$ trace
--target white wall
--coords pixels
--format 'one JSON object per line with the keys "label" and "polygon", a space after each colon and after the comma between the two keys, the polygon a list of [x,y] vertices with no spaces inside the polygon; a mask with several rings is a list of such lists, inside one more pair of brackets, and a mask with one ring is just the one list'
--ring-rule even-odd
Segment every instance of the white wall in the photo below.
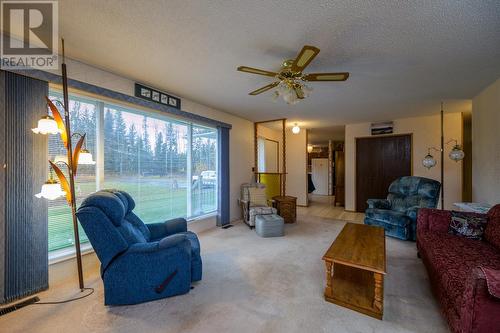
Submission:
{"label": "white wall", "polygon": [[[440,152],[432,152],[438,161],[437,165],[429,170],[423,166],[421,161],[427,153],[427,148],[433,146],[439,149],[440,141],[440,115],[420,117],[406,118],[394,120],[394,134],[413,134],[412,161],[413,175],[425,177],[440,180]],[[345,186],[345,210],[355,210],[355,167],[356,155],[355,138],[370,136],[370,123],[354,124],[346,125],[345,150],[346,165]],[[445,209],[451,209],[454,202],[460,202],[462,193],[462,162],[453,162],[447,155],[453,146],[447,146],[445,149],[445,177],[444,181],[445,189]],[[461,113],[445,113],[444,122],[445,142],[451,139],[457,139],[461,144],[462,138]]]}
{"label": "white wall", "polygon": [[[182,110],[200,115],[227,123],[233,125],[230,134],[230,219],[233,221],[240,218],[240,209],[237,203],[240,193],[240,185],[252,179],[253,153],[253,123],[247,120],[203,105],[183,98],[181,95],[181,104]],[[78,61],[67,59],[67,69],[69,78],[81,81],[115,91],[130,95],[134,95],[134,85],[135,81],[91,66]],[[60,70],[51,71],[60,75]],[[162,91],[162,87],[154,87],[158,89]]]}
{"label": "white wall", "polygon": [[307,198],[307,134],[306,130],[301,130],[298,135],[291,132],[291,128],[287,128],[286,133],[286,194],[288,195],[297,197],[297,205],[307,206],[308,203]]}
{"label": "white wall", "polygon": [[500,203],[500,136],[499,132],[500,126],[500,78],[480,93],[480,94],[473,98],[472,105],[472,146],[473,166],[472,183],[473,201],[477,202],[493,204]]}

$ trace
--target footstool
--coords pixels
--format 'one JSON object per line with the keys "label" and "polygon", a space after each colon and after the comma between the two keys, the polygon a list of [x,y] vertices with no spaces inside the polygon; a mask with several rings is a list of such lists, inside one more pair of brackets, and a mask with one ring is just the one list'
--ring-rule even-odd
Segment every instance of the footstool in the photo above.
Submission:
{"label": "footstool", "polygon": [[281,216],[274,214],[267,214],[265,215],[257,215],[255,219],[255,230],[258,235],[262,237],[279,237],[284,236],[284,220]]}

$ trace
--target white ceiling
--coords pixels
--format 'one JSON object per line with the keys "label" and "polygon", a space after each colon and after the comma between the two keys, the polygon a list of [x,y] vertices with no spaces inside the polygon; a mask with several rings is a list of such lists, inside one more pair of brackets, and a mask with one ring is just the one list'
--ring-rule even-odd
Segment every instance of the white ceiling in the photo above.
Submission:
{"label": "white ceiling", "polygon": [[[500,75],[500,3],[496,1],[402,1],[385,0],[367,1],[309,1],[289,0],[285,1],[159,0],[59,0],[60,33],[65,39],[68,56],[175,94],[255,121],[285,117],[307,128],[329,127],[346,123],[389,120],[400,117],[430,114],[439,112],[439,101],[445,100],[447,112],[470,110],[470,99]],[[271,82],[270,78],[236,72],[236,66],[245,65],[276,71],[283,59],[293,58],[304,44],[315,45],[322,50],[305,72],[348,71],[352,74],[346,83],[312,83],[314,90],[311,97],[292,107],[282,101],[272,102],[270,93],[250,97],[247,93]]]}

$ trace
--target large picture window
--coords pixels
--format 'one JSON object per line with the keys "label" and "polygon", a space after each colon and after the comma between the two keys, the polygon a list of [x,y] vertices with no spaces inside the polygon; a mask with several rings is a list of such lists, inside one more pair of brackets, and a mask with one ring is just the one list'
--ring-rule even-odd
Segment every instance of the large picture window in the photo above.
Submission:
{"label": "large picture window", "polygon": [[[92,192],[102,189],[111,188],[123,190],[131,194],[136,203],[135,213],[146,223],[158,222],[175,217],[193,218],[213,212],[217,209],[217,132],[215,128],[173,119],[156,112],[149,112],[122,105],[70,94],[70,115],[72,131],[87,134],[87,148],[92,152],[97,165],[80,167],[76,180],[77,205]],[[71,212],[64,199],[49,201],[49,252],[74,245]],[[53,136],[49,140],[49,158],[59,160],[65,151],[58,137]],[[61,99],[59,91],[51,90],[51,99]],[[82,243],[88,241],[82,230],[80,235]]]}

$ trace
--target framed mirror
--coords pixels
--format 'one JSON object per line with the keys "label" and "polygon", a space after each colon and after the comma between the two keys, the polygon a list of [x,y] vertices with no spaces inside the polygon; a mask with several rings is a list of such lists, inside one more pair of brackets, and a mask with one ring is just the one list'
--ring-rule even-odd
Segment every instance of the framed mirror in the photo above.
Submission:
{"label": "framed mirror", "polygon": [[254,140],[255,160],[254,169],[256,181],[265,184],[267,189],[266,191],[269,199],[277,195],[284,195],[285,191],[285,177],[286,173],[285,154],[286,145],[285,132],[286,119],[278,119],[269,121],[257,122],[253,125],[255,134]]}

